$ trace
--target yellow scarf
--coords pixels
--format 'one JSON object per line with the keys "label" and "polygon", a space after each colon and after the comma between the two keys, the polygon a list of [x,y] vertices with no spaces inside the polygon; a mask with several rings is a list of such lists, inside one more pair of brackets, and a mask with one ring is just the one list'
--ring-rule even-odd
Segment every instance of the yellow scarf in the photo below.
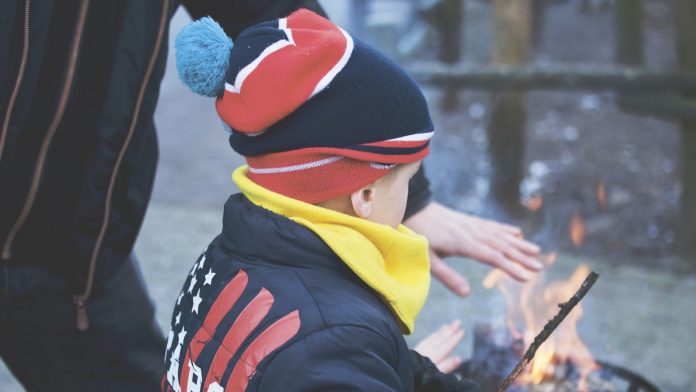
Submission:
{"label": "yellow scarf", "polygon": [[356,275],[381,295],[401,323],[401,333],[409,334],[413,332],[415,319],[422,307],[427,296],[430,282],[428,247],[426,238],[416,234],[401,224],[397,229],[310,204],[278,194],[258,185],[247,177],[247,165],[237,168],[231,177],[243,193],[252,203],[286,217],[316,233]]}

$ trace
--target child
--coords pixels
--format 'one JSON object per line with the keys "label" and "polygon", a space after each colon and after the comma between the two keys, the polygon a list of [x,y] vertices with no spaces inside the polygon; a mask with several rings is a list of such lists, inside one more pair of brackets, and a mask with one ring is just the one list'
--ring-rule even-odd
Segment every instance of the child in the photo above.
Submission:
{"label": "child", "polygon": [[196,93],[217,97],[216,108],[230,134],[232,148],[246,157],[248,165],[234,170],[233,179],[243,193],[230,196],[225,206],[222,231],[193,267],[176,303],[165,356],[167,372],[163,381],[164,391],[362,391],[469,390],[476,388],[438,372],[431,362],[409,351],[401,334],[410,333],[429,290],[428,241],[402,226],[409,181],[427,152],[433,129],[425,100],[416,85],[400,68],[325,19],[304,9],[285,18],[256,25],[240,34],[234,45],[215,22],[208,17],[187,26],[177,38],[177,65],[183,81]]}

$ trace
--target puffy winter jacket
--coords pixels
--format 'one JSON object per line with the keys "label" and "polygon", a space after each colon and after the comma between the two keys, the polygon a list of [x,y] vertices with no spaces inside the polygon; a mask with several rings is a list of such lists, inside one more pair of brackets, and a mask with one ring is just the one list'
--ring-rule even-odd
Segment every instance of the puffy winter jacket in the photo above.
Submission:
{"label": "puffy winter jacket", "polygon": [[163,391],[240,391],[413,391],[411,358],[395,317],[384,302],[312,231],[289,219],[253,204],[242,193],[230,197],[225,207],[222,234],[215,239],[190,272],[175,308],[165,356],[167,373],[163,381]]}

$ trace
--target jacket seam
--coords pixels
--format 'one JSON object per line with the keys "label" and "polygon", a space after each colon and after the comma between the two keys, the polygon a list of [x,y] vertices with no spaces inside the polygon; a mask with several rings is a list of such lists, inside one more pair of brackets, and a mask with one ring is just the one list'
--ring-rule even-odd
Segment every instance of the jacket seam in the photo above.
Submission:
{"label": "jacket seam", "polygon": [[297,271],[293,271],[294,275],[295,274],[307,293],[314,303],[316,308],[318,312],[321,317],[324,328],[328,328],[328,324],[322,310],[317,301],[315,297],[311,292],[303,279]]}

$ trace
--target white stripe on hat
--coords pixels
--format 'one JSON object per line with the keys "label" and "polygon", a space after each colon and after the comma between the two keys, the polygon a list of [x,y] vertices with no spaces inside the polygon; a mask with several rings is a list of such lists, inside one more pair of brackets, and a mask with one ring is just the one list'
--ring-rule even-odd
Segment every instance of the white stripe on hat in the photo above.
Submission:
{"label": "white stripe on hat", "polygon": [[282,17],[279,21],[279,28],[285,32],[288,38],[287,40],[280,40],[272,44],[262,51],[260,55],[249,64],[239,71],[235,79],[234,85],[225,82],[225,90],[235,93],[240,93],[243,84],[245,80],[258,66],[264,59],[273,53],[289,45],[295,45],[292,35],[291,30],[287,28],[287,19]]}
{"label": "white stripe on hat", "polygon": [[373,168],[383,170],[387,170],[391,169],[397,165],[395,164],[384,164],[378,163],[374,162],[376,163],[370,163],[370,166]]}
{"label": "white stripe on hat", "polygon": [[344,68],[348,61],[352,53],[354,47],[354,43],[352,37],[345,31],[339,27],[340,32],[343,34],[346,40],[346,48],[341,58],[334,66],[319,82],[311,94],[309,98],[313,97],[316,94],[326,88],[329,84],[340,71]]}
{"label": "white stripe on hat", "polygon": [[345,157],[337,156],[332,157],[316,161],[295,165],[281,167],[263,168],[255,168],[251,166],[248,166],[248,170],[252,173],[257,174],[271,174],[284,173],[298,171],[320,167],[341,160]]}
{"label": "white stripe on hat", "polygon": [[[225,89],[230,92],[239,94],[245,80],[259,65],[264,59],[273,53],[289,45],[295,45],[291,29],[287,27],[287,18],[281,18],[278,22],[278,28],[286,33],[288,40],[280,40],[270,45],[253,61],[238,72],[234,84],[225,83]],[[308,99],[312,97],[327,87],[335,77],[346,65],[352,53],[354,47],[354,43],[352,37],[340,27],[336,26],[343,35],[346,40],[346,47],[342,56],[336,64],[321,79],[317,84]]]}
{"label": "white stripe on hat", "polygon": [[423,133],[413,134],[397,138],[386,140],[387,141],[423,141],[430,140],[435,132],[429,132],[427,133]]}

